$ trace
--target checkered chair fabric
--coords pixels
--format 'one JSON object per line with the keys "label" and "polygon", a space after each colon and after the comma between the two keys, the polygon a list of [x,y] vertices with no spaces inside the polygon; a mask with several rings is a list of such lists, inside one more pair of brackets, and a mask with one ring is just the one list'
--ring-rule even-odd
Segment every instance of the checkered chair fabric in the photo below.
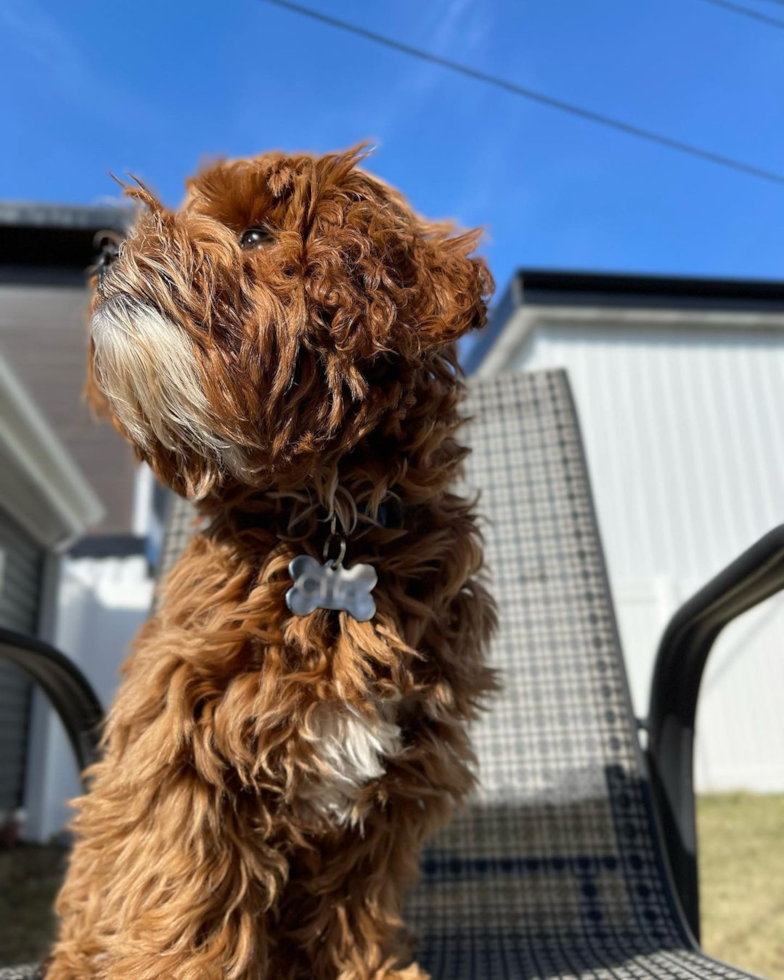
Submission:
{"label": "checkered chair fabric", "polygon": [[[565,373],[558,371],[503,376],[469,385],[467,434],[473,450],[467,465],[467,483],[480,491],[491,585],[500,610],[500,628],[492,648],[492,661],[502,674],[504,689],[474,730],[481,786],[473,802],[429,848],[423,860],[422,881],[408,901],[407,921],[418,938],[418,961],[438,980],[523,980],[590,977],[596,980],[738,980],[746,975],[701,955],[688,938],[665,873],[657,841],[576,416]],[[191,506],[177,499],[170,513],[161,564],[164,575],[195,528]],[[4,980],[36,974],[0,973]]]}

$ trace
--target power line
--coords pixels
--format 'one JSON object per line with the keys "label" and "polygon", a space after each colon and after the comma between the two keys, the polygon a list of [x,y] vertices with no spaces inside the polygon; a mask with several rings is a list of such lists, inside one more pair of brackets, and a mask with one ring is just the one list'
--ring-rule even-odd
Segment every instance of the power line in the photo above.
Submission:
{"label": "power line", "polygon": [[282,8],[418,59],[423,60],[529,100],[559,111],[661,146],[773,183],[784,185],[784,175],[703,148],[576,105],[523,86],[377,33],[350,22],[342,20],[288,0],[261,0],[267,4]]}
{"label": "power line", "polygon": [[705,0],[703,1],[727,10],[731,12],[739,14],[782,30],[784,30],[784,21],[759,12],[728,0]]}

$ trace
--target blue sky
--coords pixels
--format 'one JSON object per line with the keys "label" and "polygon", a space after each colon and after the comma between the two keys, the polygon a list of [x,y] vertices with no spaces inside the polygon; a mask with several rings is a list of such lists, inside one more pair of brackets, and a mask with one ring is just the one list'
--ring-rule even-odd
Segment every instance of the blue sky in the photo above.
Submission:
{"label": "blue sky", "polygon": [[[4,56],[0,70],[1,198],[97,204],[117,195],[107,171],[137,173],[174,205],[180,197],[183,177],[205,156],[253,154],[271,148],[330,150],[370,137],[378,148],[368,166],[403,189],[421,212],[487,228],[485,250],[501,289],[518,266],[752,277],[784,276],[784,189],[614,133],[252,0],[110,3],[103,1],[0,0],[0,27]],[[560,98],[784,173],[784,32],[697,0],[374,0],[312,0],[313,7]],[[784,7],[764,0],[736,0],[753,9],[784,19]]]}

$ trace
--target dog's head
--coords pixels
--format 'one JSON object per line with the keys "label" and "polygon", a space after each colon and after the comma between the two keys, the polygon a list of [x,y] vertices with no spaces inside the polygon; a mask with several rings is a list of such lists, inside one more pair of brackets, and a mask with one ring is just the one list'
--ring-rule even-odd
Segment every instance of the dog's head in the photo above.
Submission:
{"label": "dog's head", "polygon": [[453,342],[469,329],[483,325],[491,281],[483,260],[471,256],[477,233],[458,234],[451,225],[430,223],[418,217],[396,191],[357,168],[362,149],[321,157],[275,154],[213,165],[188,181],[186,201],[178,211],[168,211],[141,185],[126,190],[142,203],[141,215],[121,247],[100,264],[95,276],[88,394],[94,405],[108,409],[120,429],[167,484],[198,498],[232,484],[263,487],[301,481],[304,474],[349,452],[386,419],[403,417],[416,401],[416,391],[426,377],[448,385]]}

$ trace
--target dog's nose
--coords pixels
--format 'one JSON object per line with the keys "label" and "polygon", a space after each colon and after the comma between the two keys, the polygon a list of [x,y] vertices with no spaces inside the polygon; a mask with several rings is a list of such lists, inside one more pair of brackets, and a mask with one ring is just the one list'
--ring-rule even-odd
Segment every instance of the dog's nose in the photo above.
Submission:
{"label": "dog's nose", "polygon": [[100,285],[111,266],[116,260],[119,254],[119,241],[113,236],[103,235],[97,243],[99,247],[99,252],[95,267],[95,272],[97,276]]}

